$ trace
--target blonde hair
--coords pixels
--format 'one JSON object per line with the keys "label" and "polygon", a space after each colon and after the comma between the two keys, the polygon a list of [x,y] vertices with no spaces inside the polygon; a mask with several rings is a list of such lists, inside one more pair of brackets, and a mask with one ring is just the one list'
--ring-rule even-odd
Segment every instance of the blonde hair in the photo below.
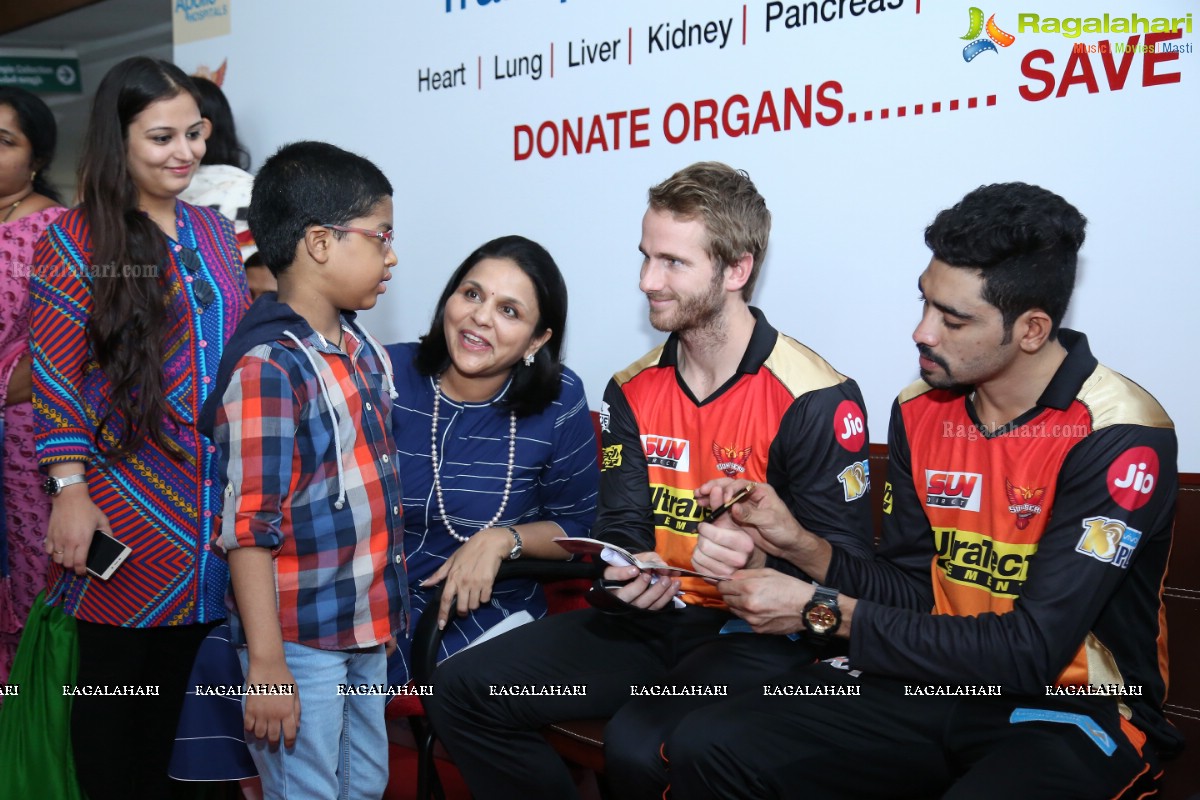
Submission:
{"label": "blonde hair", "polygon": [[702,221],[708,234],[708,254],[722,269],[738,261],[745,252],[753,256],[752,271],[742,290],[743,299],[750,300],[767,248],[771,224],[771,215],[764,200],[745,171],[734,169],[722,162],[697,162],[679,171],[663,182],[649,190],[649,205],[652,210],[669,212],[679,218]]}

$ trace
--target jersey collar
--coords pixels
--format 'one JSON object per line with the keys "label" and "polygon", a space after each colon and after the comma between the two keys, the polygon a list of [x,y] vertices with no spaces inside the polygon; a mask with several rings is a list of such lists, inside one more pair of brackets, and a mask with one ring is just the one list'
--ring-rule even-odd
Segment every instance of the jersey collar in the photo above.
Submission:
{"label": "jersey collar", "polygon": [[[736,371],[735,375],[757,373],[771,354],[778,340],[778,331],[770,325],[762,311],[750,305],[749,309],[755,319],[755,325],[750,340]],[[672,333],[664,345],[658,366],[678,368],[678,353],[679,339],[678,334]]]}

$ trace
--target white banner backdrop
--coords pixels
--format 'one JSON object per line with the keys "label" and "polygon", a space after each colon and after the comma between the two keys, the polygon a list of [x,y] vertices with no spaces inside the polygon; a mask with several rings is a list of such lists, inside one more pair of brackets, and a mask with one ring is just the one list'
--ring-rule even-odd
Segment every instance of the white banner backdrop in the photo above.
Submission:
{"label": "white banner backdrop", "polygon": [[884,442],[891,398],[918,374],[911,332],[919,316],[916,280],[929,258],[922,231],[935,214],[981,183],[1021,180],[1051,188],[1079,207],[1091,222],[1068,324],[1086,332],[1100,361],[1132,377],[1158,397],[1179,426],[1181,470],[1200,471],[1200,414],[1195,301],[1200,291],[1200,172],[1195,151],[1200,119],[1200,72],[1190,0],[1044,0],[976,6],[957,0],[826,0],[744,3],[701,0],[411,0],[400,3],[256,0],[235,5],[229,35],[177,47],[176,59],[186,71],[224,68],[224,86],[256,165],[282,143],[307,138],[328,140],[375,160],[394,183],[399,262],[387,294],[365,320],[383,341],[411,340],[425,330],[446,277],[476,245],[501,234],[520,233],[545,244],[566,274],[571,297],[567,360],[583,377],[595,409],[608,376],[659,342],[638,289],[640,223],[647,188],[693,160],[719,159],[750,172],[775,216],[771,245],[755,300],[774,324],[812,347],[861,384],[867,401],[871,441]]}

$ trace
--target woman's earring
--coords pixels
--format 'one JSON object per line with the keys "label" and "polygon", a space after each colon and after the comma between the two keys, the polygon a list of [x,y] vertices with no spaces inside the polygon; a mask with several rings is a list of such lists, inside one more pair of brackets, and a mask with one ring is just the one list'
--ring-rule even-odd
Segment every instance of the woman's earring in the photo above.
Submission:
{"label": "woman's earring", "polygon": [[535,352],[529,353],[525,355],[523,361],[526,366],[533,366],[536,350]]}

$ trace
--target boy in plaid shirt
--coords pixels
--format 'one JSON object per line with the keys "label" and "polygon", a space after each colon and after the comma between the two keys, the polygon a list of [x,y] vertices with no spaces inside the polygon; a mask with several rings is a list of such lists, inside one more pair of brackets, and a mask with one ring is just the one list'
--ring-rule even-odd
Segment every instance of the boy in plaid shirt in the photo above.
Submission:
{"label": "boy in plaid shirt", "polygon": [[[397,260],[392,247],[392,186],[370,161],[327,144],[301,141],[284,147],[264,164],[255,181],[248,219],[264,258],[280,287],[255,301],[226,348],[211,403],[205,406],[202,425],[213,431],[226,481],[223,519],[212,543],[229,558],[231,627],[248,686],[243,709],[250,748],[268,798],[379,798],[387,783],[385,716],[386,650],[407,622],[400,485],[389,410],[394,392],[388,355],[354,320],[355,311],[374,306]],[[380,688],[373,695],[347,692],[365,685]]]}

